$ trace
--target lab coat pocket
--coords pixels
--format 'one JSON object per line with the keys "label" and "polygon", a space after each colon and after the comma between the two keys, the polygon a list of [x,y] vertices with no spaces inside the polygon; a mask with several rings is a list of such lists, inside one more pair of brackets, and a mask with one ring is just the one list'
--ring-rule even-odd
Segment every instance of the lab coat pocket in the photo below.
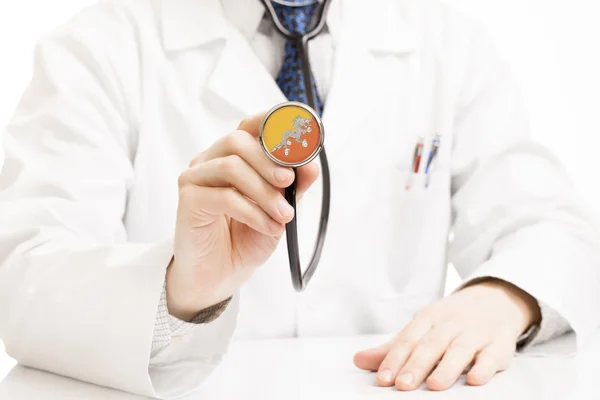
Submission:
{"label": "lab coat pocket", "polygon": [[[386,258],[374,267],[374,291],[379,298],[393,298],[399,295],[411,297],[417,297],[424,293],[443,292],[446,267],[446,251],[448,234],[451,218],[450,195],[450,175],[446,148],[440,148],[427,172],[427,166],[429,154],[433,147],[431,134],[422,139],[413,138],[405,144],[403,157],[392,169],[391,185],[385,189],[384,197],[388,199],[383,212],[386,218],[382,223],[385,228],[385,240]],[[421,159],[416,173],[413,165],[416,143],[424,143],[421,153]]]}
{"label": "lab coat pocket", "polygon": [[411,297],[418,296],[423,292],[431,291],[430,281],[426,271],[431,267],[429,263],[432,255],[427,253],[437,250],[428,239],[428,231],[430,224],[428,216],[434,206],[435,198],[431,190],[424,187],[422,174],[413,177],[413,186],[407,190],[404,181],[409,170],[400,168],[397,172],[397,184],[390,186],[387,197],[391,200],[386,206],[386,221],[382,221],[385,225],[385,239],[386,256],[372,269],[375,276],[372,282],[376,285],[373,289],[378,298],[393,298],[399,295]]}
{"label": "lab coat pocket", "polygon": [[[369,297],[378,299],[395,298],[401,295],[415,296],[420,294],[424,284],[420,270],[420,259],[426,251],[427,231],[425,218],[434,201],[435,193],[429,188],[425,190],[422,164],[418,174],[412,173],[412,159],[418,135],[405,132],[392,137],[384,147],[363,155],[362,162],[348,167],[331,180],[336,183],[351,179],[344,185],[336,185],[336,189],[349,188],[349,192],[344,197],[348,199],[345,215],[346,230],[359,232],[360,239],[347,244],[353,249],[354,261],[366,267],[356,274],[359,284],[364,287],[368,287]],[[410,179],[411,186],[407,191],[406,184]]]}
{"label": "lab coat pocket", "polygon": [[[419,172],[412,177],[412,187],[407,191],[406,184],[411,169],[413,154],[419,135],[404,129],[393,136],[374,129],[371,137],[378,139],[385,134],[388,142],[376,141],[383,144],[369,149],[356,143],[334,157],[331,162],[332,204],[327,249],[336,255],[336,260],[348,260],[335,269],[336,273],[351,278],[355,285],[371,299],[388,299],[407,296],[421,296],[423,292],[435,291],[444,274],[438,267],[444,263],[445,241],[439,241],[440,228],[444,224],[434,220],[448,196],[444,196],[445,186],[440,185],[440,178],[446,175],[438,168],[429,188],[425,188],[423,159]],[[356,266],[348,270],[347,265]],[[430,241],[430,234],[434,241]]]}

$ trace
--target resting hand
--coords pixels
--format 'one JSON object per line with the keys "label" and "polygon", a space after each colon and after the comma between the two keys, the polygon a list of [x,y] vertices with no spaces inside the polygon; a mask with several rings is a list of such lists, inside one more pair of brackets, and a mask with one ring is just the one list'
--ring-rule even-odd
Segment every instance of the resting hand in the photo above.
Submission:
{"label": "resting hand", "polygon": [[355,355],[354,362],[360,368],[377,372],[377,383],[381,386],[396,386],[399,390],[408,391],[417,389],[425,380],[430,390],[444,390],[452,386],[467,367],[473,365],[467,375],[467,383],[471,385],[481,385],[490,381],[496,373],[507,368],[514,354],[517,340],[522,333],[541,320],[539,307],[535,299],[515,286],[499,280],[490,280],[463,289],[419,311],[408,325],[392,340],[376,348],[360,352]]}
{"label": "resting hand", "polygon": [[246,282],[257,268],[269,258],[275,249],[287,223],[294,215],[293,209],[284,198],[283,189],[291,184],[296,178],[298,196],[305,192],[317,178],[319,170],[314,162],[297,169],[297,177],[291,169],[278,166],[265,155],[258,140],[259,128],[264,114],[245,119],[236,131],[225,136],[195,158],[179,178],[179,200],[176,224],[174,258],[167,271],[167,300],[169,311],[174,316],[183,320],[191,320],[199,311],[226,300]]}

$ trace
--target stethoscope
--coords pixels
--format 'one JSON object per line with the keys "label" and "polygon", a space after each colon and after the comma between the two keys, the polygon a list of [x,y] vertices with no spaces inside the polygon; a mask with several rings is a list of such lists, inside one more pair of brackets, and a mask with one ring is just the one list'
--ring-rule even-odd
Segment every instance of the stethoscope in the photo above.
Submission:
{"label": "stethoscope", "polygon": [[[290,268],[293,286],[296,291],[301,291],[305,289],[315,272],[322,254],[328,222],[330,206],[330,174],[326,154],[323,147],[324,133],[324,128],[318,113],[314,111],[317,107],[311,71],[308,48],[308,42],[322,32],[325,23],[330,0],[324,0],[316,11],[316,23],[310,31],[302,35],[295,34],[287,30],[281,23],[270,0],[262,0],[278,32],[285,38],[296,42],[302,63],[302,73],[306,89],[307,105],[294,102],[288,102],[276,106],[266,114],[260,129],[260,141],[266,154],[276,163],[288,167],[297,168],[310,162],[318,155],[320,159],[322,177],[323,197],[318,234],[313,254],[306,270],[302,274],[298,241],[296,205],[296,197],[297,185],[295,180],[285,191],[285,198],[295,210],[293,219],[286,225],[286,235]],[[307,140],[301,140],[301,134],[318,136],[316,143],[312,143],[315,149],[302,158],[291,161],[286,159],[290,151],[289,146],[295,145],[294,140],[304,147],[309,147]],[[290,111],[297,111],[297,116],[293,121],[295,129],[284,132],[277,128],[278,116],[285,112],[289,114]],[[306,6],[317,2],[319,0],[310,0],[298,2],[279,0],[272,0],[277,3],[291,7],[298,6]],[[270,141],[268,135],[289,135],[282,138],[282,142],[269,147],[265,144]]]}

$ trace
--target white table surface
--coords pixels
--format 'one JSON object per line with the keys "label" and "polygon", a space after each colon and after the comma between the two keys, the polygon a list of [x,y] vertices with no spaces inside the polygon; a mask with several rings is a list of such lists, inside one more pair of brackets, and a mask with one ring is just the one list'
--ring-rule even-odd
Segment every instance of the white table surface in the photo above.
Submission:
{"label": "white table surface", "polygon": [[[426,399],[497,400],[538,399],[543,400],[566,399],[600,399],[597,383],[600,379],[600,369],[596,362],[600,357],[600,335],[575,356],[574,351],[575,342],[573,336],[567,336],[536,349],[532,349],[530,353],[516,356],[510,369],[498,375],[490,384],[480,387],[470,387],[464,384],[464,379],[445,392],[429,392],[425,388],[412,392],[398,392],[391,388],[381,388],[374,385],[374,374],[358,370],[352,365],[352,357],[355,351],[378,343],[385,338],[377,336],[317,339],[295,339],[234,342],[225,361],[209,379],[200,391],[188,399],[339,399],[400,399],[405,400]],[[4,354],[0,352],[0,400],[133,400],[141,397],[91,385],[39,371],[18,366]]]}

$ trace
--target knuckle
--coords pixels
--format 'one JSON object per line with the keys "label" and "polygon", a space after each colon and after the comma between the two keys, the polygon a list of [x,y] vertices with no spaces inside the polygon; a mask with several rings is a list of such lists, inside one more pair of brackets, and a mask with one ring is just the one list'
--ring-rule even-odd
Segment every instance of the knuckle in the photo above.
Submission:
{"label": "knuckle", "polygon": [[218,165],[218,169],[223,173],[230,176],[240,169],[242,163],[242,159],[237,155],[230,155],[220,159]]}
{"label": "knuckle", "polygon": [[238,126],[240,127],[239,130],[242,127],[247,126],[252,123],[254,117],[252,116],[246,116],[246,117],[242,119]]}
{"label": "knuckle", "polygon": [[238,135],[238,131],[234,131],[226,135],[221,139],[223,146],[229,152],[234,154],[237,149]]}
{"label": "knuckle", "polygon": [[178,177],[178,187],[181,189],[187,186],[191,181],[191,169],[187,169],[181,173]]}
{"label": "knuckle", "polygon": [[226,147],[231,151],[229,152],[236,154],[243,150],[241,143],[243,143],[247,137],[248,133],[242,130],[236,130],[231,133],[225,137],[225,143]]}
{"label": "knuckle", "polygon": [[190,203],[198,194],[199,193],[195,190],[197,189],[194,185],[190,184],[183,184],[179,186],[178,190],[179,200],[180,204],[190,204]]}
{"label": "knuckle", "polygon": [[190,162],[188,166],[188,168],[191,168],[201,163],[203,159],[204,155],[204,152],[201,152],[193,158]]}

